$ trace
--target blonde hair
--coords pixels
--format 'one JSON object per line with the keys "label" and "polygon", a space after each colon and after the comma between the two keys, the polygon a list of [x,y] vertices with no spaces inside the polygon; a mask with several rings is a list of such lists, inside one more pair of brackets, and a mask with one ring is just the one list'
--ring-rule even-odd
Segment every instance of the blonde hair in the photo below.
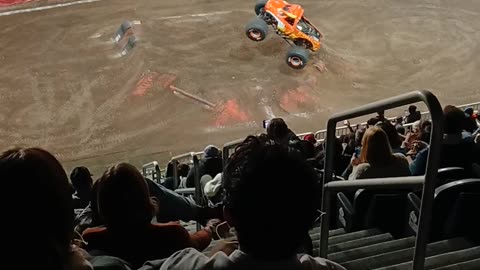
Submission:
{"label": "blonde hair", "polygon": [[372,127],[367,129],[363,137],[362,142],[362,148],[361,152],[360,159],[362,163],[368,163],[374,166],[383,166],[387,164],[392,160],[393,156],[392,151],[388,138],[386,134],[381,128],[377,127]]}

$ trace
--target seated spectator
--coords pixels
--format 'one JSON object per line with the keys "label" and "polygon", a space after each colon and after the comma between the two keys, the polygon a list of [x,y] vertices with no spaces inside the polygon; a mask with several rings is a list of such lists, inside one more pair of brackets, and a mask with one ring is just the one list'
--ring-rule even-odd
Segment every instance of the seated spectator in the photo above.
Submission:
{"label": "seated spectator", "polygon": [[[179,184],[182,180],[182,179],[186,178],[189,172],[190,168],[187,164],[178,164],[177,171],[177,175],[180,181],[179,180]],[[172,172],[170,176],[164,178],[162,185],[168,189],[173,190],[174,190],[174,182],[175,180]],[[170,166],[172,171],[173,171],[173,167],[173,163],[169,163],[168,167],[169,166]]]}
{"label": "seated spectator", "polygon": [[417,111],[417,107],[414,105],[410,105],[408,109],[408,113],[405,118],[404,123],[406,124],[413,123],[417,121],[421,120],[421,112]]}
{"label": "seated spectator", "polygon": [[[162,186],[149,179],[145,179],[146,182],[149,188],[150,196],[155,198],[155,199],[162,207],[162,211],[158,211],[156,215],[157,222],[168,222],[181,220],[187,222],[194,220],[204,225],[207,224],[208,220],[222,217],[222,210],[217,207],[205,207],[197,205],[194,201]],[[97,194],[99,180],[93,184],[93,194],[91,202],[76,218],[78,225],[77,231],[80,232],[89,227],[102,226],[104,223],[98,213]]]}
{"label": "seated spectator", "polygon": [[311,134],[308,134],[304,136],[303,140],[308,141],[312,143],[314,146],[317,142],[316,138],[315,140],[315,136],[312,132]]}
{"label": "seated spectator", "polygon": [[[9,196],[10,202],[2,204],[3,229],[11,235],[2,238],[2,244],[5,248],[3,253],[4,259],[2,263],[7,268],[23,269],[32,268],[55,270],[85,270],[94,269],[95,265],[94,261],[103,264],[104,269],[128,269],[126,264],[115,258],[98,257],[94,258],[73,241],[74,237],[73,224],[73,203],[70,191],[70,185],[66,174],[61,165],[55,157],[47,151],[37,148],[16,148],[0,154],[0,178],[3,184],[2,188],[3,192],[20,192],[18,196]],[[109,262],[113,263],[112,267],[108,267]],[[22,258],[27,261],[19,261],[18,258]]]}
{"label": "seated spectator", "polygon": [[190,235],[187,230],[178,224],[152,224],[151,221],[157,211],[161,211],[162,205],[157,205],[150,197],[149,190],[144,178],[134,166],[125,163],[121,163],[110,168],[105,172],[99,181],[98,192],[98,207],[100,216],[106,226],[87,229],[83,234],[84,238],[88,244],[86,248],[90,251],[98,251],[124,259],[135,268],[140,267],[145,261],[167,257],[179,250],[190,247],[202,250],[209,245],[212,237],[211,224],[204,229],[194,234]]}
{"label": "seated spectator", "polygon": [[423,142],[428,144],[430,143],[431,131],[432,125],[431,121],[425,120],[426,121],[421,121],[420,125],[420,129],[418,139],[419,140]]}
{"label": "seated spectator", "polygon": [[82,209],[86,207],[90,203],[92,192],[93,181],[92,176],[93,176],[90,172],[87,167],[75,167],[70,174],[70,178],[73,188],[74,186],[75,192],[72,196],[75,209]]}
{"label": "seated spectator", "polygon": [[465,111],[465,126],[464,130],[472,134],[473,133],[479,128],[476,121],[477,116],[474,112],[473,108],[467,108]]}
{"label": "seated spectator", "polygon": [[375,125],[379,122],[383,122],[388,121],[385,117],[384,115],[384,111],[379,111],[378,113],[377,111],[377,116],[374,117],[369,119],[367,122],[367,126],[370,127]]}
{"label": "seated spectator", "polygon": [[[444,108],[444,135],[441,154],[440,157],[440,168],[451,167],[463,167],[469,174],[472,167],[472,163],[480,161],[480,151],[478,147],[471,136],[466,136],[463,134],[464,130],[464,123],[465,115],[463,111],[453,106],[449,105]],[[425,148],[418,153],[415,160],[410,165],[410,169],[413,175],[423,175],[425,172],[429,148]]]}
{"label": "seated spectator", "polygon": [[[200,178],[205,175],[208,175],[213,178],[219,173],[223,171],[223,162],[220,150],[214,145],[209,145],[204,149],[204,153],[202,158],[199,162],[199,176]],[[186,187],[191,188],[195,187],[194,176],[194,172],[193,167],[189,171],[186,182]]]}
{"label": "seated spectator", "polygon": [[402,135],[405,135],[405,131],[406,132],[404,127],[403,126],[403,121],[402,117],[398,117],[395,119],[394,126],[395,128],[398,133]]}
{"label": "seated spectator", "polygon": [[421,134],[421,122],[420,120],[413,123],[410,130],[406,133],[405,138],[402,143],[401,147],[405,149],[407,150],[405,151],[411,150],[412,146],[412,144],[416,141],[420,140]]}
{"label": "seated spectator", "polygon": [[[343,172],[348,166],[349,165],[350,157],[346,155],[344,155],[344,151],[342,143],[340,139],[339,138],[335,138],[334,147],[333,151],[334,151],[334,174],[340,176]],[[320,169],[324,169],[325,163],[326,154],[326,150],[322,150],[324,151],[319,152],[315,158],[315,165],[314,163],[315,168]]]}
{"label": "seated spectator", "polygon": [[[300,269],[345,269],[341,266],[328,260],[297,253],[304,243],[304,239],[314,222],[316,214],[315,196],[319,196],[315,190],[316,177],[312,168],[305,163],[303,158],[291,153],[285,145],[280,145],[268,140],[264,137],[259,138],[250,136],[238,147],[226,168],[227,177],[223,181],[223,186],[225,191],[224,204],[225,217],[229,224],[235,228],[238,237],[239,249],[235,249],[236,243],[223,243],[223,249],[209,257],[193,249],[186,249],[173,255],[164,262],[162,269],[180,270],[211,269]],[[278,226],[280,221],[283,226]]]}
{"label": "seated spectator", "polygon": [[287,146],[290,150],[290,151],[299,153],[305,157],[305,153],[303,153],[303,147],[301,141],[292,130],[290,130],[284,120],[280,118],[275,118],[270,121],[267,127],[267,136],[272,140],[279,144]]}
{"label": "seated spectator", "polygon": [[405,154],[405,149],[401,149],[402,141],[402,140],[394,126],[388,121],[384,122],[377,122],[376,126],[382,129],[386,134],[388,138],[389,143],[393,153],[398,153]]}
{"label": "seated spectator", "polygon": [[353,169],[352,173],[349,177],[349,179],[362,179],[371,178],[394,177],[409,176],[410,174],[408,162],[404,155],[397,153],[393,154],[386,134],[380,127],[373,127],[368,129],[367,130],[363,138],[360,158],[353,157],[352,160]]}

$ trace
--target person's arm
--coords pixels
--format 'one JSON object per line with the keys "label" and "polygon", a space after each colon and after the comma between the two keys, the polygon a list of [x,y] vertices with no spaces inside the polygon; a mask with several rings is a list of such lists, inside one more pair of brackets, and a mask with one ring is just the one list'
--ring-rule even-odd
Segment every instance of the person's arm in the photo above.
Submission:
{"label": "person's arm", "polygon": [[414,176],[423,175],[425,172],[428,155],[428,152],[429,148],[427,148],[422,150],[417,154],[417,155],[415,160],[410,164],[410,170],[412,175]]}
{"label": "person's arm", "polygon": [[179,235],[176,237],[179,247],[183,248],[192,247],[200,251],[204,250],[205,248],[209,246],[212,240],[212,228],[209,226],[197,232],[193,233],[189,233],[186,229],[179,225],[172,225],[175,231],[171,232]]}
{"label": "person's arm", "polygon": [[149,185],[150,195],[156,198],[161,208],[157,216],[157,222],[165,222],[181,220],[186,222],[198,219],[199,213],[201,207],[197,205],[193,201],[186,198],[180,195],[175,192],[170,190],[163,186],[159,185],[148,179],[147,178],[148,187]]}

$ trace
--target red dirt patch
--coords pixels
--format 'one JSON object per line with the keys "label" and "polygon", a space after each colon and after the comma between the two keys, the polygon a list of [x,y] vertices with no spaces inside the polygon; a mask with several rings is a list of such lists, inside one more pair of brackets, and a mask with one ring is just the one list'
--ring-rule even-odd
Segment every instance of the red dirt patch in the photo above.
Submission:
{"label": "red dirt patch", "polygon": [[241,122],[245,122],[249,121],[250,117],[248,115],[238,104],[236,100],[232,99],[226,102],[222,105],[219,106],[218,113],[215,120],[215,126],[220,127],[218,126],[223,126],[229,124]]}

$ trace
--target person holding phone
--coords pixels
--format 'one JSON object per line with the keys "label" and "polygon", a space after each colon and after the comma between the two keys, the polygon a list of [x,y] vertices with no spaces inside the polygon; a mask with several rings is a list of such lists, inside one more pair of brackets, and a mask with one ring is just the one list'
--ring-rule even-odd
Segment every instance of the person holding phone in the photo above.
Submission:
{"label": "person holding phone", "polygon": [[355,158],[358,154],[356,152],[352,158],[353,170],[349,177],[350,180],[357,179],[392,177],[409,176],[411,175],[408,162],[403,154],[393,153],[386,133],[379,127],[374,127],[367,129],[362,140],[362,148],[359,157]]}

